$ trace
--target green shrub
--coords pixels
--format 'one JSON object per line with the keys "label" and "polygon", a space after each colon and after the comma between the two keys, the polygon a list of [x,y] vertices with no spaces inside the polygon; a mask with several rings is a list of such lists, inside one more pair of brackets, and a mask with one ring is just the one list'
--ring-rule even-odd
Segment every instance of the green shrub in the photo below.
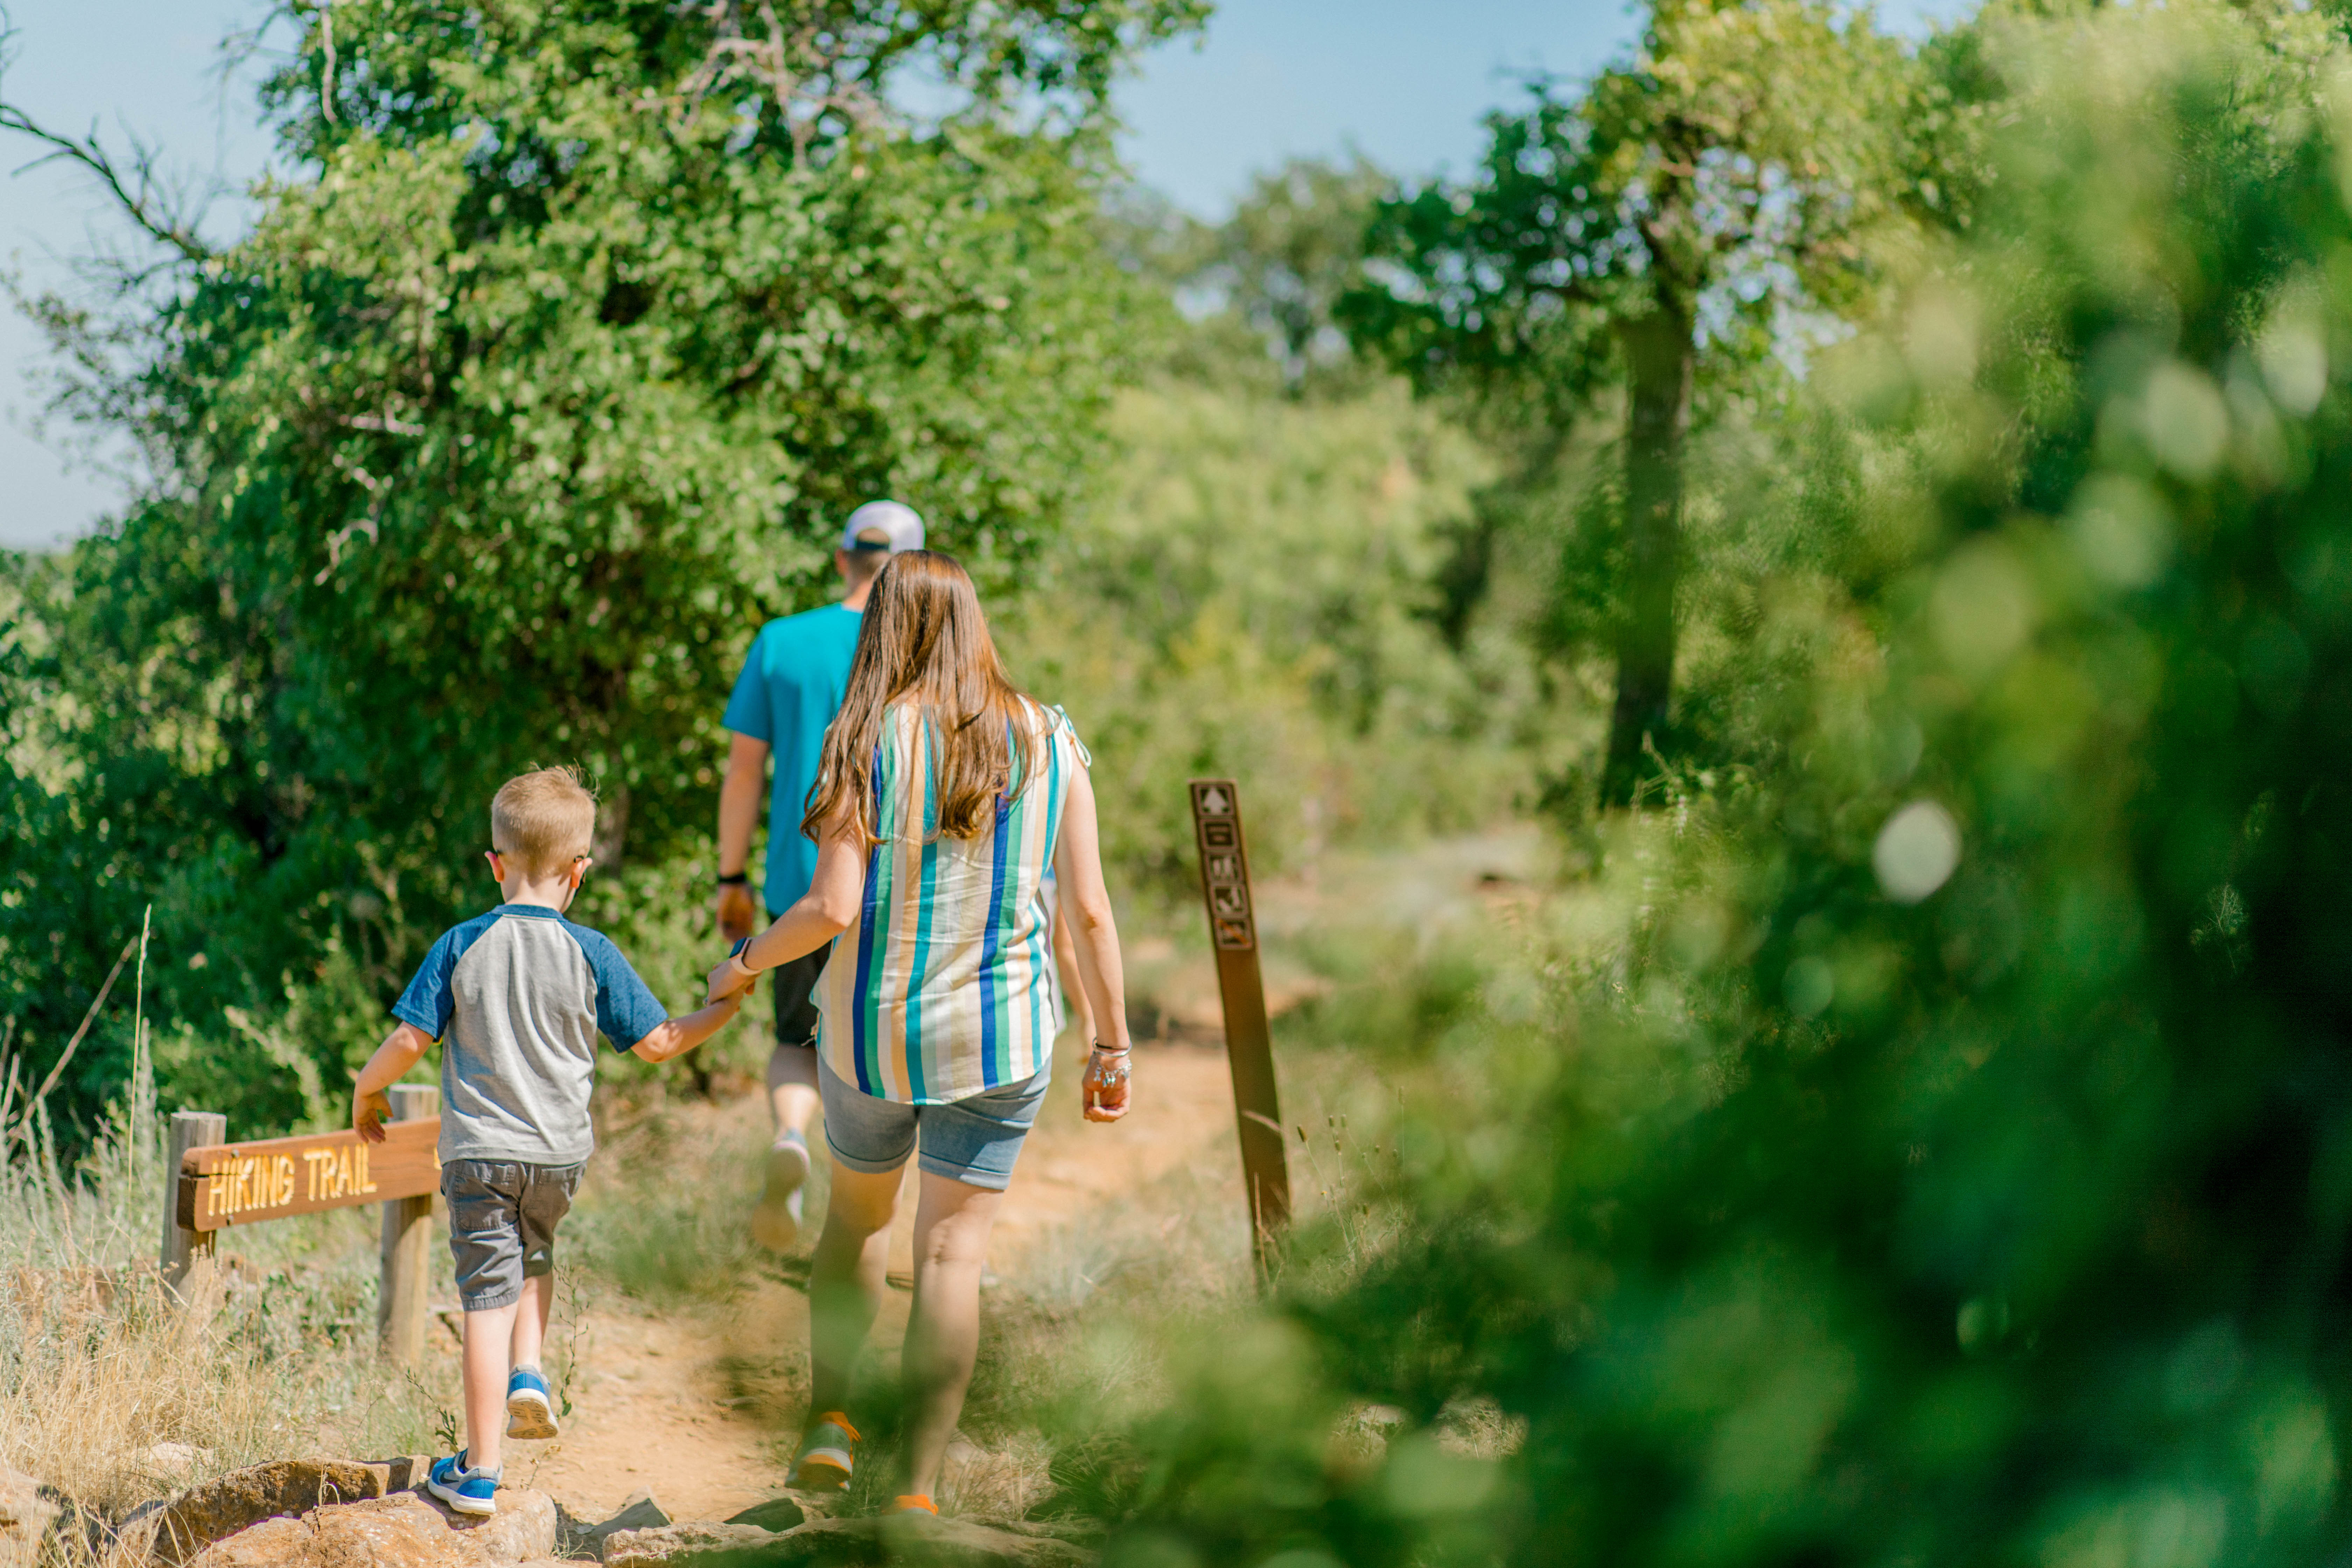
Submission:
{"label": "green shrub", "polygon": [[[2352,463],[2352,232],[2344,182],[2346,52],[2325,19],[2292,10],[2189,5],[1990,20],[1982,48],[2004,99],[1973,226],[1875,331],[1822,358],[1808,398],[1922,508],[1908,548],[1866,580],[1788,571],[1759,585],[1752,637],[1805,650],[1759,721],[1778,742],[1764,766],[1673,785],[1660,810],[1601,830],[1602,881],[1489,957],[1472,1017],[1373,1058],[1402,1100],[1361,1163],[1397,1224],[1359,1264],[1339,1268],[1337,1222],[1307,1235],[1276,1309],[1202,1345],[1163,1410],[1124,1426],[1129,1461],[1074,1478],[1072,1493],[1130,1518],[1107,1562],[2183,1564],[2310,1563],[2343,1551],[2352,1079],[2345,1068],[2352,801],[2352,555],[2341,500]],[[1402,980],[1387,1006],[1400,1031],[1421,1005]]]}

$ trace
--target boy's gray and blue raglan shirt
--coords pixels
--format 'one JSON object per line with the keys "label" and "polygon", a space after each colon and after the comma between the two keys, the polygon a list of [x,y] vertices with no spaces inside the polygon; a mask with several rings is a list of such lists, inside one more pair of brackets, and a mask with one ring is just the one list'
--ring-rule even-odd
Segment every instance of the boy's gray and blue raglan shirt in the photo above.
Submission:
{"label": "boy's gray and blue raglan shirt", "polygon": [[446,932],[430,950],[416,976],[392,1009],[394,1016],[443,1042],[440,1160],[499,1160],[550,1165],[585,1162],[594,1144],[589,1110],[599,1032],[625,1052],[667,1018],[667,1013],[609,938],[540,905],[503,904]]}

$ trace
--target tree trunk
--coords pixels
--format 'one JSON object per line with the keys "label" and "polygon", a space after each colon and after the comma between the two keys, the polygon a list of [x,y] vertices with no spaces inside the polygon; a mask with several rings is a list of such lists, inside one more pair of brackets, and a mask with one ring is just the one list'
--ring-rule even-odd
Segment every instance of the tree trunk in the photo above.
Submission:
{"label": "tree trunk", "polygon": [[1662,289],[1659,303],[1651,312],[1622,322],[1617,331],[1630,369],[1631,391],[1626,447],[1625,512],[1627,555],[1626,601],[1618,634],[1618,679],[1601,789],[1603,805],[1629,805],[1643,771],[1645,742],[1662,735],[1668,715],[1675,644],[1675,595],[1682,558],[1680,522],[1683,469],[1696,358],[1688,305]]}

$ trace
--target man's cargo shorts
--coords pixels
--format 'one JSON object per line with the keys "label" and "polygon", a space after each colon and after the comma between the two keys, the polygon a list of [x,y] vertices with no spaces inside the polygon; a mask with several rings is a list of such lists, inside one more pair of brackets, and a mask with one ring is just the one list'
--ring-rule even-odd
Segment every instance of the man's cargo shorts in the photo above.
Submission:
{"label": "man's cargo shorts", "polygon": [[459,1159],[442,1165],[442,1192],[446,1200],[457,1285],[462,1308],[467,1311],[495,1310],[519,1302],[524,1279],[551,1273],[554,1230],[568,1211],[585,1166],[581,1163],[553,1166],[506,1161]]}

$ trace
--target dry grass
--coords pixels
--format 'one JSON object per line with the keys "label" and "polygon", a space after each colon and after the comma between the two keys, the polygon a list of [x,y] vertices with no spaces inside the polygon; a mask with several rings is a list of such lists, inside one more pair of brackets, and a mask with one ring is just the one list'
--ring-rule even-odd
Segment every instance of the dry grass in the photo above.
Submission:
{"label": "dry grass", "polygon": [[[441,1400],[421,1382],[388,1370],[374,1350],[373,1211],[313,1215],[238,1235],[241,1252],[201,1264],[175,1297],[154,1271],[163,1200],[160,1145],[150,1101],[135,1087],[128,1103],[79,1165],[61,1164],[38,1123],[7,1127],[9,1162],[0,1164],[0,1461],[63,1493],[90,1517],[113,1520],[193,1480],[266,1458],[324,1452],[363,1458],[413,1450],[430,1434]],[[79,1537],[63,1531],[51,1549],[65,1552]]]}
{"label": "dry grass", "polygon": [[[456,1376],[446,1352],[419,1376],[390,1370],[374,1351],[375,1211],[343,1211],[254,1227],[227,1243],[241,1252],[190,1281],[185,1303],[169,1300],[153,1272],[163,1189],[157,1121],[143,1071],[135,1071],[120,1112],[79,1165],[61,1165],[39,1121],[0,1103],[0,1460],[68,1494],[98,1516],[114,1518],[186,1482],[267,1458],[317,1453],[362,1458],[436,1447],[454,1414]],[[1124,1194],[1005,1258],[985,1300],[982,1357],[942,1489],[950,1512],[1015,1519],[1051,1506],[1069,1471],[1094,1464],[1093,1448],[1172,1394],[1171,1348],[1209,1339],[1252,1312],[1246,1236],[1239,1206],[1184,1169]],[[764,1263],[742,1240],[744,1211],[757,1189],[757,1148],[709,1136],[709,1104],[670,1101],[667,1084],[625,1080],[606,1103],[605,1152],[571,1231],[586,1290],[616,1289],[665,1310],[700,1310],[730,1300]],[[1379,1089],[1347,1069],[1347,1053],[1311,1051],[1286,1056],[1286,1120],[1313,1130],[1308,1145],[1292,1145],[1294,1187],[1303,1215],[1338,1217],[1349,1254],[1381,1246],[1378,1225],[1353,1219],[1355,1174],[1366,1154],[1347,1122]],[[1447,1436],[1473,1451],[1507,1450],[1517,1436],[1482,1412],[1464,1412]],[[796,1369],[757,1388],[781,1424],[797,1420]],[[877,1425],[860,1483],[885,1484],[894,1436],[887,1420]],[[888,1500],[852,1496],[852,1511]]]}

